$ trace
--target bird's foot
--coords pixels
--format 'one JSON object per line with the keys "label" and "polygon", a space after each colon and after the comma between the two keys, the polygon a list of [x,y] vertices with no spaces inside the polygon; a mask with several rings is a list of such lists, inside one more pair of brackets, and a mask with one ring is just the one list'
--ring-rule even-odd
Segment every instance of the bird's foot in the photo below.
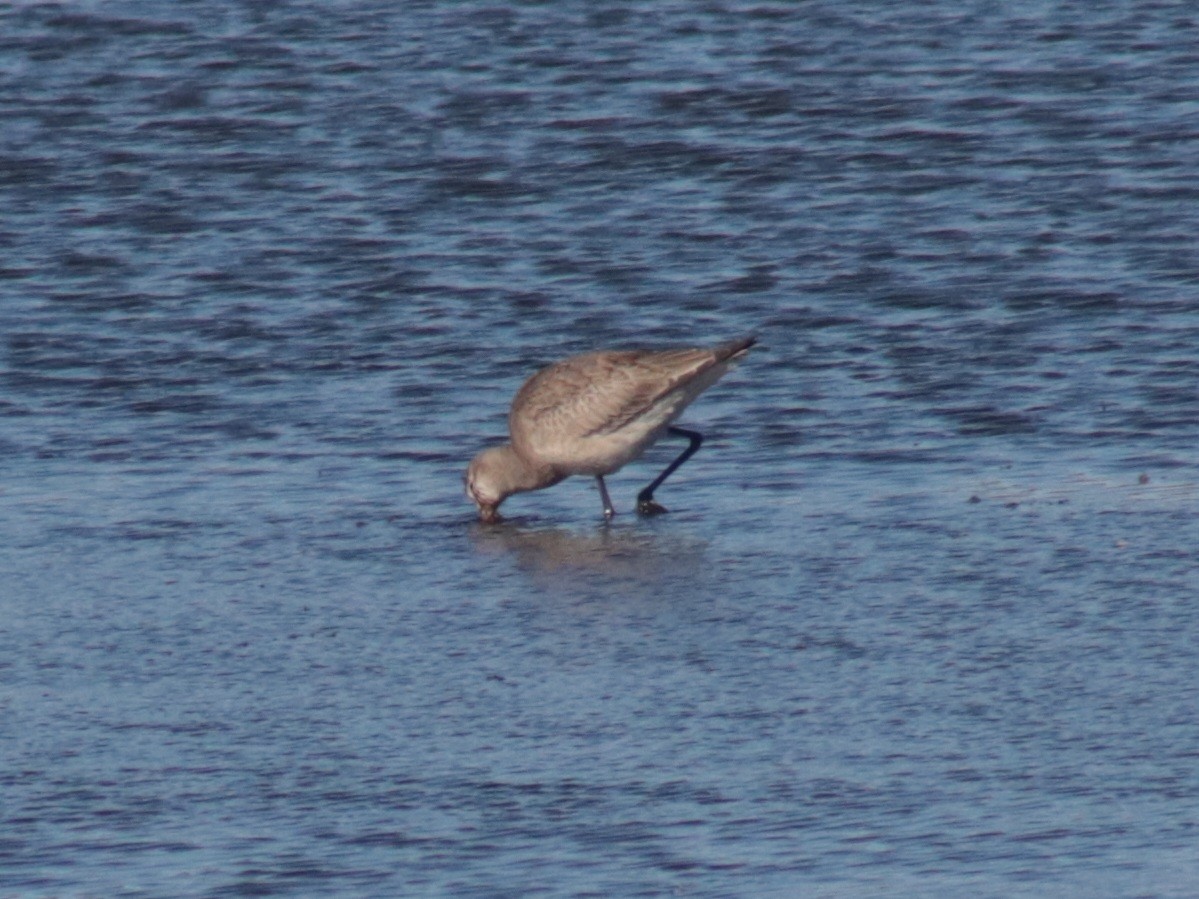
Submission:
{"label": "bird's foot", "polygon": [[638,497],[637,512],[645,516],[661,514],[668,511],[665,507],[654,501],[652,497]]}

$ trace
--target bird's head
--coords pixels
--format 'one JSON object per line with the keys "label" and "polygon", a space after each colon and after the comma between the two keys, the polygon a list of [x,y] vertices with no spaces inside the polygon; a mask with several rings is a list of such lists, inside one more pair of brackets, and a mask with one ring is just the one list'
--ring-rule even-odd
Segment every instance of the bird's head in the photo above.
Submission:
{"label": "bird's head", "polygon": [[480,521],[487,523],[496,523],[502,520],[497,508],[513,491],[508,484],[507,472],[509,467],[506,460],[512,449],[508,445],[485,450],[476,455],[470,464],[464,478],[467,496],[476,504]]}

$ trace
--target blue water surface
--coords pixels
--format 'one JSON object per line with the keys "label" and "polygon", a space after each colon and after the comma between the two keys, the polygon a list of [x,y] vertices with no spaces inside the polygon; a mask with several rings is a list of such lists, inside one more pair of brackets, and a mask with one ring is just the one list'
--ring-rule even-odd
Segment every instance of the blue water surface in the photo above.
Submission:
{"label": "blue water surface", "polygon": [[[18,896],[454,895],[459,896],[1192,896],[1199,878],[1199,466],[1199,15],[1178,3],[549,2],[79,1],[0,6],[0,894]],[[608,481],[621,514],[605,527],[594,486],[583,478],[508,501],[504,526],[477,525],[460,478],[473,452],[502,436],[511,394],[542,363],[600,346],[704,345],[752,332],[761,346],[686,414],[708,442],[657,494],[671,514],[639,520],[632,499],[677,447],[662,446]]]}

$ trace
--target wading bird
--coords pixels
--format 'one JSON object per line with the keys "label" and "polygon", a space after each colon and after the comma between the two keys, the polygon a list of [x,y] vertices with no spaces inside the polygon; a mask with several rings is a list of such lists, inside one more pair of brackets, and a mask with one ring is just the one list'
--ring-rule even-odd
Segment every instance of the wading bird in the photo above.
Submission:
{"label": "wading bird", "polygon": [[702,434],[672,425],[687,406],[746,354],[757,338],[747,336],[714,347],[667,350],[600,351],[567,358],[540,371],[527,380],[514,397],[508,418],[511,442],[482,451],[472,461],[465,476],[467,496],[476,503],[482,522],[499,522],[498,506],[511,494],[547,488],[574,474],[596,477],[606,519],[615,513],[603,478],[635,459],[666,433],[688,439],[689,446],[638,495],[637,510],[644,515],[667,511],[654,500],[654,491],[702,445]]}

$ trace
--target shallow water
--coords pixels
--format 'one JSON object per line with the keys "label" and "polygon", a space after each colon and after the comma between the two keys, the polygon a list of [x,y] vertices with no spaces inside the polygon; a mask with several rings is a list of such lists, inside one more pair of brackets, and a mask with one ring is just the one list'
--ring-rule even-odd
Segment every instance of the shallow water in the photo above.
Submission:
{"label": "shallow water", "polygon": [[[1199,875],[1199,615],[1195,607],[1199,432],[1198,19],[1163,4],[936,3],[915,9],[836,4],[275,4],[112,1],[8,6],[0,21],[0,894],[23,895],[453,894],[458,895],[1189,895]],[[582,479],[509,501],[503,527],[475,525],[460,480],[470,455],[503,432],[506,402],[528,372],[566,353],[610,345],[706,343],[753,331],[763,345],[687,413],[709,441],[657,494],[672,514],[642,521],[626,511],[672,449],[664,446],[609,481],[621,515],[605,528],[594,487]]]}

